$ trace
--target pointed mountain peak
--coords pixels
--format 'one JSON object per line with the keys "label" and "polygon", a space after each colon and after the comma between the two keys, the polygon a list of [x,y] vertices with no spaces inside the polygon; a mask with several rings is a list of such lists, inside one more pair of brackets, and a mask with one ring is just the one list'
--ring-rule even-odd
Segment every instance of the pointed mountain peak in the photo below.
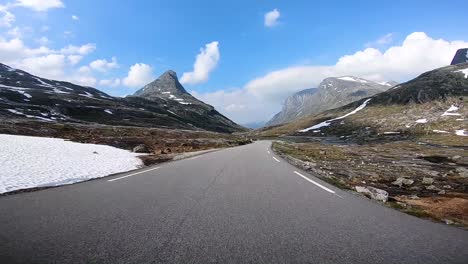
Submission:
{"label": "pointed mountain peak", "polygon": [[468,48],[458,49],[451,63],[451,65],[455,65],[457,64],[464,63],[468,62]]}
{"label": "pointed mountain peak", "polygon": [[166,78],[172,78],[178,80],[177,74],[176,72],[172,70],[169,70],[165,72],[157,79]]}

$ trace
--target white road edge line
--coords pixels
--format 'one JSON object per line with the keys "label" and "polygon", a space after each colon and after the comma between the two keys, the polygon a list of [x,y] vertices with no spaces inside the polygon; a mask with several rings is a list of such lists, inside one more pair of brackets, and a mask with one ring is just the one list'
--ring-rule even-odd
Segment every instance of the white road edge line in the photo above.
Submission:
{"label": "white road edge line", "polygon": [[326,191],[331,192],[329,193],[335,194],[335,191],[332,190],[312,180],[307,177],[296,171],[294,171],[294,173],[300,176],[306,180],[325,190]]}
{"label": "white road edge line", "polygon": [[151,169],[150,169],[134,173],[120,177],[108,180],[108,182],[111,182],[122,179],[136,175],[150,171],[155,170],[160,168],[161,167],[156,167]]}
{"label": "white road edge line", "polygon": [[275,157],[273,157],[274,160],[278,162],[280,162],[280,160],[279,160]]}
{"label": "white road edge line", "polygon": [[193,160],[201,157],[199,156],[195,156],[187,159],[189,160]]}

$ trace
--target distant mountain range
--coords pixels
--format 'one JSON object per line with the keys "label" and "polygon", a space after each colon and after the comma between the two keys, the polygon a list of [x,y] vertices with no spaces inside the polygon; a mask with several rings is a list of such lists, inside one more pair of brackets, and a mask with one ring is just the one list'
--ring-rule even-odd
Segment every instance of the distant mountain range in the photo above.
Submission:
{"label": "distant mountain range", "polygon": [[332,77],[324,79],[317,88],[307,89],[299,92],[287,98],[284,103],[282,110],[266,123],[266,126],[272,126],[287,123],[299,118],[342,106],[366,97],[385,91],[398,83],[394,82],[385,82],[379,83],[364,79],[352,76],[343,76],[341,77]]}
{"label": "distant mountain range", "polygon": [[443,137],[446,141],[454,137],[451,143],[462,141],[464,136],[468,136],[468,129],[466,119],[468,115],[468,109],[465,105],[468,98],[468,63],[459,63],[459,64],[443,67],[424,73],[410,81],[395,86],[383,92],[356,101],[341,107],[329,110],[316,114],[309,115],[280,126],[265,128],[257,132],[262,136],[277,136],[290,135],[313,136],[339,136],[343,138],[363,138],[367,140],[371,137],[381,135],[385,136],[436,135]]}
{"label": "distant mountain range", "polygon": [[213,107],[198,100],[187,92],[179,82],[176,73],[172,71],[167,72],[157,79],[139,90],[133,95],[125,98],[113,97],[94,88],[77,85],[67,82],[51,80],[35,76],[21,70],[15,69],[0,63],[0,121],[24,120],[46,122],[66,122],[86,124],[96,124],[151,127],[198,130],[204,130],[228,133],[247,130],[245,128],[235,123],[216,111]]}

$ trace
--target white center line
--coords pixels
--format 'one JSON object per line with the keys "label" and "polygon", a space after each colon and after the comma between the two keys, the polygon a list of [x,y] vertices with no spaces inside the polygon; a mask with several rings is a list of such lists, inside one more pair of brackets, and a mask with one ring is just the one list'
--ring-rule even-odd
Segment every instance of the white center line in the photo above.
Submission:
{"label": "white center line", "polygon": [[150,169],[134,173],[120,177],[109,180],[108,181],[108,182],[112,182],[118,180],[129,177],[143,173],[154,170],[158,169],[161,167],[157,167]]}
{"label": "white center line", "polygon": [[279,160],[275,157],[273,157],[274,160],[278,162],[280,162],[280,160]]}
{"label": "white center line", "polygon": [[325,190],[331,193],[335,194],[335,191],[332,190],[312,180],[307,177],[296,171],[294,171],[294,173],[300,176],[306,180]]}

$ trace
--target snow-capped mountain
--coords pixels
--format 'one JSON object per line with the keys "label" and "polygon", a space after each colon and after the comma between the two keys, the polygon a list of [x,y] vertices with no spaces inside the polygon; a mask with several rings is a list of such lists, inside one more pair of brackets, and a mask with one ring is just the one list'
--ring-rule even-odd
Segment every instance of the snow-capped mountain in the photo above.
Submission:
{"label": "snow-capped mountain", "polygon": [[451,63],[451,65],[455,65],[457,64],[464,63],[468,62],[468,48],[458,49]]}
{"label": "snow-capped mountain", "polygon": [[[148,91],[141,92],[140,95],[125,98],[113,97],[94,88],[81,86],[67,82],[51,80],[38,77],[21,70],[15,69],[0,63],[0,120],[12,121],[16,120],[48,122],[66,122],[86,124],[97,124],[172,128],[189,129],[202,129],[220,132],[232,132],[245,130],[244,128],[236,124],[216,111],[213,107],[203,103],[186,92],[177,80],[175,73],[171,72],[165,73],[162,77],[146,86]],[[161,91],[160,96],[153,96],[155,83]]]}
{"label": "snow-capped mountain", "polygon": [[346,105],[319,113],[310,115],[281,126],[268,128],[261,131],[261,136],[277,136],[291,134],[317,136],[339,136],[343,138],[360,138],[367,141],[380,136],[412,136],[416,137],[433,136],[455,137],[455,145],[463,137],[468,136],[468,126],[466,121],[468,117],[468,109],[465,104],[468,97],[468,63],[462,63],[436,69],[425,73],[407,82],[395,86],[383,92],[356,101]]}
{"label": "snow-capped mountain", "polygon": [[317,89],[307,89],[299,92],[287,98],[281,111],[272,118],[266,125],[269,126],[287,123],[298,118],[317,113],[345,105],[354,101],[385,91],[395,85],[395,82],[383,82],[379,83],[364,79],[352,76],[343,76],[341,77],[332,77],[324,79]]}

